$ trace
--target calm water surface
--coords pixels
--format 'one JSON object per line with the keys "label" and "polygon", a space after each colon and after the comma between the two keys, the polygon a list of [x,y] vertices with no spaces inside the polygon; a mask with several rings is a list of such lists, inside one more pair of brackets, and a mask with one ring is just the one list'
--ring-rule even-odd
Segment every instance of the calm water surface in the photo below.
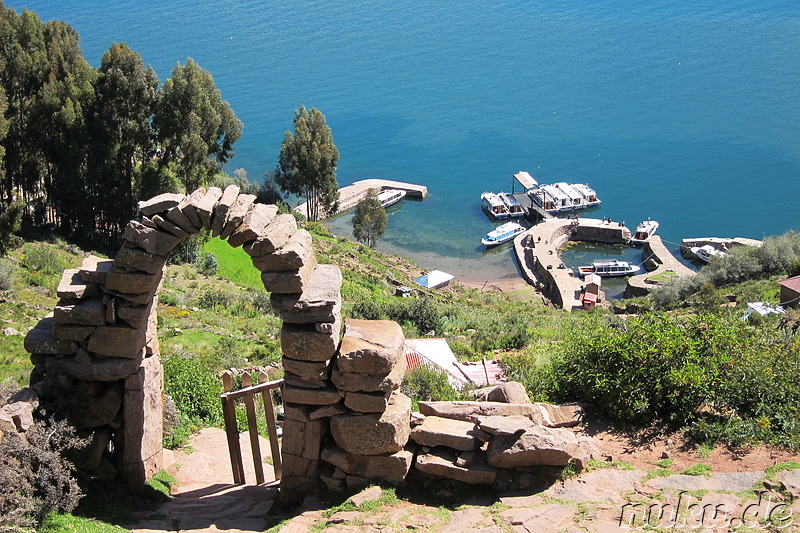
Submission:
{"label": "calm water surface", "polygon": [[[244,168],[252,180],[274,167],[283,136],[298,106],[317,107],[326,115],[341,154],[338,178],[342,185],[364,178],[386,178],[428,185],[431,196],[423,202],[405,201],[393,211],[379,248],[412,257],[423,269],[440,268],[472,281],[517,276],[508,246],[486,252],[478,241],[494,226],[480,210],[479,197],[484,190],[510,190],[514,172],[525,169],[545,182],[580,181],[595,187],[604,203],[592,216],[625,220],[630,227],[649,216],[661,222],[659,234],[676,248],[681,238],[704,236],[760,237],[797,228],[800,166],[800,4],[786,1],[680,2],[589,1],[533,3],[525,1],[477,2],[364,1],[356,3],[309,1],[270,3],[250,0],[85,2],[75,0],[9,2],[6,7],[34,9],[43,19],[62,19],[78,29],[87,60],[95,66],[113,41],[125,41],[165,80],[176,63],[191,57],[212,73],[218,86],[246,127],[229,170]],[[331,223],[337,233],[349,234],[349,216],[342,216]],[[587,251],[578,261],[612,251]]]}

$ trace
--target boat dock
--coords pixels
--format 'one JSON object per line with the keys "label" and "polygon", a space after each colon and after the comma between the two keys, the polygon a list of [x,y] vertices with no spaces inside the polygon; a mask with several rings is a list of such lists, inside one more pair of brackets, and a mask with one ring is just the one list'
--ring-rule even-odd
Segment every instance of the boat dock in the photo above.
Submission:
{"label": "boat dock", "polygon": [[[428,191],[426,186],[389,180],[377,179],[364,179],[339,189],[339,208],[336,213],[326,214],[322,218],[329,218],[344,212],[355,207],[367,194],[370,189],[375,189],[378,193],[385,189],[397,189],[406,191],[406,196],[410,198],[416,198],[423,199],[427,197]],[[295,211],[307,216],[307,203],[305,202],[295,207]]]}
{"label": "boat dock", "polygon": [[656,281],[663,274],[670,274],[680,278],[694,276],[696,272],[682,263],[671,254],[657,234],[648,238],[642,248],[643,265],[647,272],[629,278],[624,293],[625,298],[629,298],[646,295],[654,288],[658,286],[660,282]]}

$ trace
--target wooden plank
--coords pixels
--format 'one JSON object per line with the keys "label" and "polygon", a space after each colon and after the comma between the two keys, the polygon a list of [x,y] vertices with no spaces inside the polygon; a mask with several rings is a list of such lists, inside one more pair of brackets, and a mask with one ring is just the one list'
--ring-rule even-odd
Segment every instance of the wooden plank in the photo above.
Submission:
{"label": "wooden plank", "polygon": [[[281,452],[277,432],[276,419],[273,405],[270,390],[263,390],[261,393],[264,407],[273,464],[273,468],[275,480],[280,480],[282,476],[282,465]],[[264,384],[268,378],[265,372],[259,373],[259,380]],[[278,380],[281,382],[284,380]]]}
{"label": "wooden plank", "polygon": [[[265,480],[264,477],[263,466],[261,458],[260,446],[254,400],[254,394],[248,394],[244,398],[248,423],[248,428],[252,454],[253,458],[257,484],[263,484]],[[252,379],[249,373],[245,372],[242,376],[242,383],[245,388],[252,386]]]}
{"label": "wooden plank", "polygon": [[280,388],[283,384],[283,379],[262,383],[234,391],[225,392],[222,396],[232,399],[237,399],[246,395],[264,391],[264,390]]}
{"label": "wooden plank", "polygon": [[[234,484],[244,484],[245,481],[238,430],[235,412],[235,400],[227,397],[223,394],[221,398],[224,419]],[[223,390],[229,391],[233,388],[232,381],[232,374],[229,370],[222,373]]]}

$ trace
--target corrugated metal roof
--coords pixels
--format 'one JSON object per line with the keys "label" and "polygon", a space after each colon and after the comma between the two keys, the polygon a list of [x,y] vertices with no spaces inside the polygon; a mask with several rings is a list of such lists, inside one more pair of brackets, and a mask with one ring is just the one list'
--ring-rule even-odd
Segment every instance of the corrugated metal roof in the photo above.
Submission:
{"label": "corrugated metal roof", "polygon": [[789,278],[778,283],[782,286],[786,287],[799,293],[800,293],[800,276],[794,276],[796,277]]}
{"label": "corrugated metal roof", "polygon": [[498,384],[504,381],[502,368],[497,361],[458,362],[445,339],[441,338],[427,338],[425,339],[406,339],[404,344],[408,371],[423,365],[436,367],[448,375],[448,380],[453,387],[460,388],[469,383],[481,386]]}

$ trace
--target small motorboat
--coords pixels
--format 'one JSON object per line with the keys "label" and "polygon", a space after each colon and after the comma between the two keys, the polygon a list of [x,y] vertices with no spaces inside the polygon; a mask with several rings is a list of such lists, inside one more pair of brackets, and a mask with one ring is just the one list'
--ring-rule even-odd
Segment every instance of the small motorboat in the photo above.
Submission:
{"label": "small motorboat", "polygon": [[717,257],[721,257],[727,255],[726,253],[722,251],[717,249],[711,245],[705,245],[703,246],[690,248],[690,250],[698,260],[704,263],[709,263],[712,258]]}
{"label": "small motorboat", "polygon": [[485,236],[481,241],[484,246],[488,247],[498,245],[506,242],[512,239],[517,235],[525,231],[525,228],[516,222],[509,222],[499,226]]}
{"label": "small motorboat", "polygon": [[379,193],[377,197],[380,203],[381,207],[385,208],[394,204],[398,202],[406,196],[406,191],[397,189],[387,189]]}
{"label": "small motorboat", "polygon": [[634,234],[630,240],[631,245],[642,245],[651,237],[655,234],[659,226],[659,222],[649,219],[642,222],[638,225]]}
{"label": "small motorboat", "polygon": [[628,262],[613,259],[609,260],[600,260],[594,261],[590,266],[579,266],[579,276],[584,276],[588,274],[596,274],[602,277],[611,277],[632,275],[638,272],[642,268],[638,265],[632,265]]}
{"label": "small motorboat", "polygon": [[522,217],[525,212],[522,206],[513,194],[501,192],[498,195],[503,203],[506,207],[509,213],[509,217],[515,218]]}

